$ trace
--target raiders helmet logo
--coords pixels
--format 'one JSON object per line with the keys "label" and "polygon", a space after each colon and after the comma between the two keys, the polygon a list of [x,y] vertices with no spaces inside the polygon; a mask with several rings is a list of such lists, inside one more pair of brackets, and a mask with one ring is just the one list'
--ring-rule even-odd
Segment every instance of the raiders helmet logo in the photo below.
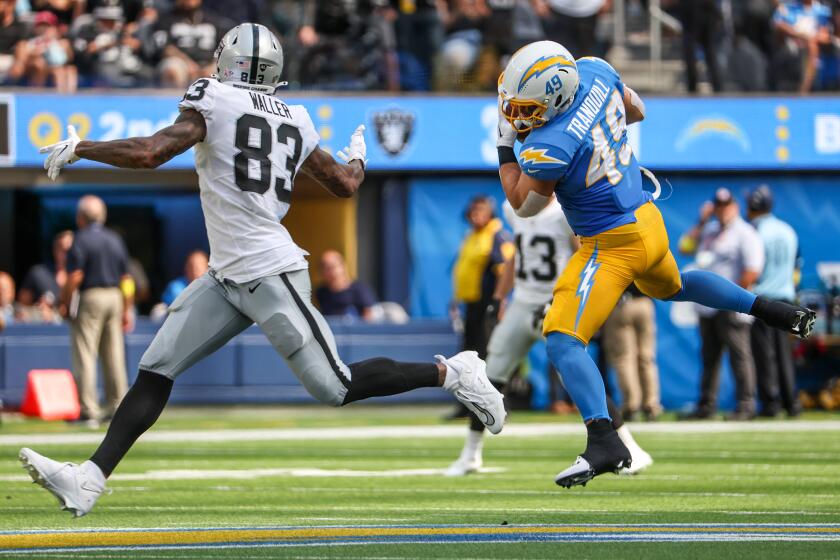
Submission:
{"label": "raiders helmet logo", "polygon": [[375,126],[377,139],[382,148],[392,157],[399,155],[406,147],[413,131],[413,127],[415,116],[396,108],[384,111],[373,114],[373,121]]}

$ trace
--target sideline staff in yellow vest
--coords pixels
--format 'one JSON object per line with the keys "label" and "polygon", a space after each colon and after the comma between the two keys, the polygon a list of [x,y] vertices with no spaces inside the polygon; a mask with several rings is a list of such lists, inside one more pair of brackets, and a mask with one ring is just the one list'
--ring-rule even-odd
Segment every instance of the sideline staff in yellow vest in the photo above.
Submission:
{"label": "sideline staff in yellow vest", "polygon": [[504,231],[502,221],[495,217],[495,205],[493,199],[480,195],[472,199],[465,213],[466,218],[472,228],[463,240],[453,272],[453,291],[455,303],[465,303],[463,349],[477,351],[482,358],[486,357],[487,334],[484,327],[484,317],[487,306],[491,302],[497,281],[503,270],[505,262],[514,257],[515,250],[508,233]]}

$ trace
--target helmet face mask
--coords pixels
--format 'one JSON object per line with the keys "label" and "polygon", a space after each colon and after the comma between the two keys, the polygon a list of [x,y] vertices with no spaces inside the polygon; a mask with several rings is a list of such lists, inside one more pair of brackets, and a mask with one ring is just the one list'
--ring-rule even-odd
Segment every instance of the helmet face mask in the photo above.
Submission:
{"label": "helmet face mask", "polygon": [[575,61],[571,54],[561,44],[551,41],[539,41],[525,46],[514,54],[499,79],[498,87],[500,111],[518,132],[526,132],[544,125],[568,108],[574,99],[579,83],[579,78]]}
{"label": "helmet face mask", "polygon": [[548,121],[543,118],[547,108],[544,104],[535,101],[519,101],[514,99],[508,100],[500,99],[500,106],[501,112],[515,130],[519,133],[523,133],[544,125]]}
{"label": "helmet face mask", "polygon": [[230,29],[222,38],[216,51],[216,73],[213,77],[221,82],[237,87],[268,93],[273,93],[275,89],[281,85],[280,78],[283,67],[283,52],[279,40],[265,27],[259,24],[245,23]]}

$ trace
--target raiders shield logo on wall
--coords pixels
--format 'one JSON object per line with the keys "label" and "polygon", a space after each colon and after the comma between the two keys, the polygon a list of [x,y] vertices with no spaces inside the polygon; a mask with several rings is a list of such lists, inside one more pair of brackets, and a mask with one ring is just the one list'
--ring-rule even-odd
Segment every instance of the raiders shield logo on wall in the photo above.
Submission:
{"label": "raiders shield logo on wall", "polygon": [[374,113],[373,118],[378,142],[382,147],[390,156],[394,157],[400,154],[407,146],[412,133],[415,116],[396,108],[385,111]]}

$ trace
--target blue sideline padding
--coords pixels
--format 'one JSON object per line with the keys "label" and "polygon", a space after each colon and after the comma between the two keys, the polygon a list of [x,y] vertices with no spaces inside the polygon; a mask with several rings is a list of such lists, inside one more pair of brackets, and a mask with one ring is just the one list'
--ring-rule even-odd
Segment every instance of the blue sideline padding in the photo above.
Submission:
{"label": "blue sideline padding", "polygon": [[[183,373],[174,386],[171,402],[182,404],[223,403],[281,403],[314,402],[258,328],[253,325],[214,354]],[[404,325],[372,325],[355,323],[331,322],[340,354],[345,362],[349,363],[377,356],[415,362],[432,361],[435,354],[451,355],[458,351],[461,342],[446,320],[420,320]],[[21,401],[26,383],[27,372],[32,369],[71,369],[69,331],[66,326],[11,325],[0,336],[0,399],[8,405],[17,406]],[[130,381],[135,379],[140,358],[160,325],[140,319],[134,332],[126,337],[126,357]],[[441,389],[428,388],[401,395],[379,399],[384,402],[448,402],[452,398]]]}

